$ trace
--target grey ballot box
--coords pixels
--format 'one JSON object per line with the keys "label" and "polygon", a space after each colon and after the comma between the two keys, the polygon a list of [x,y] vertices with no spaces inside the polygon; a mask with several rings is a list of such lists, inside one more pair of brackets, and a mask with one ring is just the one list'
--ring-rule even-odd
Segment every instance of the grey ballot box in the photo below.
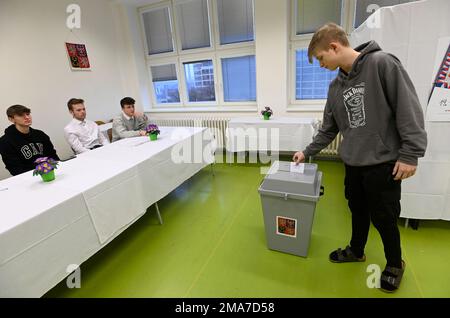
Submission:
{"label": "grey ballot box", "polygon": [[280,251],[304,257],[306,257],[308,253],[316,203],[323,192],[323,187],[321,187],[322,176],[322,172],[318,171],[317,164],[313,164],[305,163],[304,173],[290,172],[290,162],[280,161],[275,161],[272,165],[268,173],[262,182],[258,190],[260,194],[263,212],[267,244],[269,249]]}

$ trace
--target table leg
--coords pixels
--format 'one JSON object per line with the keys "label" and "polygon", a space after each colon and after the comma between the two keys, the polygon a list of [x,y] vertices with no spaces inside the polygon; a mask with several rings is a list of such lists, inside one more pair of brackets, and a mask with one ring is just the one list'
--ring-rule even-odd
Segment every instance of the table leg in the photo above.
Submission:
{"label": "table leg", "polygon": [[160,212],[157,201],[155,204],[155,206],[157,214],[157,216],[161,225],[163,224],[163,222]]}

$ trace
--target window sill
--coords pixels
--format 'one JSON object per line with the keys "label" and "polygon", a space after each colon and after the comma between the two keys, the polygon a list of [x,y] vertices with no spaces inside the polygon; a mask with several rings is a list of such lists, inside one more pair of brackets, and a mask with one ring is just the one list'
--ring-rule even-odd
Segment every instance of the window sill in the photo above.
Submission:
{"label": "window sill", "polygon": [[288,106],[286,110],[288,112],[312,112],[310,111],[319,112],[323,112],[325,107],[324,105],[290,105],[292,106]]}
{"label": "window sill", "polygon": [[236,107],[230,106],[228,107],[188,107],[166,108],[153,108],[149,110],[143,111],[146,113],[185,113],[206,112],[246,112],[253,113],[258,111],[257,106],[247,107]]}

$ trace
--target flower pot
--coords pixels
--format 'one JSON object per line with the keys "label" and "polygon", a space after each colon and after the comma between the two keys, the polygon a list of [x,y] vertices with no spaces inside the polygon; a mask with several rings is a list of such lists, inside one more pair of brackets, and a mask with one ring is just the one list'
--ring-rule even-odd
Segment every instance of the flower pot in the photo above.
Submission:
{"label": "flower pot", "polygon": [[149,136],[151,141],[157,140],[157,136],[159,135],[150,133]]}
{"label": "flower pot", "polygon": [[41,174],[41,177],[44,182],[49,182],[54,180],[55,178],[55,174],[53,169],[52,171],[51,171],[46,174]]}
{"label": "flower pot", "polygon": [[269,120],[270,118],[271,117],[267,114],[262,115],[264,116],[264,120]]}

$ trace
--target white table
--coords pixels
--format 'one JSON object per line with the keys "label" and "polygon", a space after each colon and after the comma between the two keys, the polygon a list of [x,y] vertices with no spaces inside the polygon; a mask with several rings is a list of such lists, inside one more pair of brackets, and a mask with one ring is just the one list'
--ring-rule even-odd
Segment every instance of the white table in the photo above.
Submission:
{"label": "white table", "polygon": [[256,151],[287,151],[291,152],[303,150],[312,140],[318,128],[319,120],[311,118],[277,117],[275,116],[269,120],[265,120],[261,117],[241,117],[231,119],[228,125],[227,136],[227,150],[231,152]]}
{"label": "white table", "polygon": [[[0,181],[0,200],[1,204],[0,221],[0,297],[40,297],[68,275],[67,268],[70,264],[81,264],[113,239],[143,215],[148,207],[162,198],[211,162],[214,157],[204,158],[197,153],[209,152],[210,132],[207,128],[161,127],[161,133],[157,141],[149,141],[148,137],[140,137],[125,139],[83,154],[72,160],[61,163],[56,172],[56,180],[46,184],[38,177],[32,177],[32,171]],[[180,161],[176,154],[183,154],[182,147],[195,143],[193,155],[195,162]]]}

